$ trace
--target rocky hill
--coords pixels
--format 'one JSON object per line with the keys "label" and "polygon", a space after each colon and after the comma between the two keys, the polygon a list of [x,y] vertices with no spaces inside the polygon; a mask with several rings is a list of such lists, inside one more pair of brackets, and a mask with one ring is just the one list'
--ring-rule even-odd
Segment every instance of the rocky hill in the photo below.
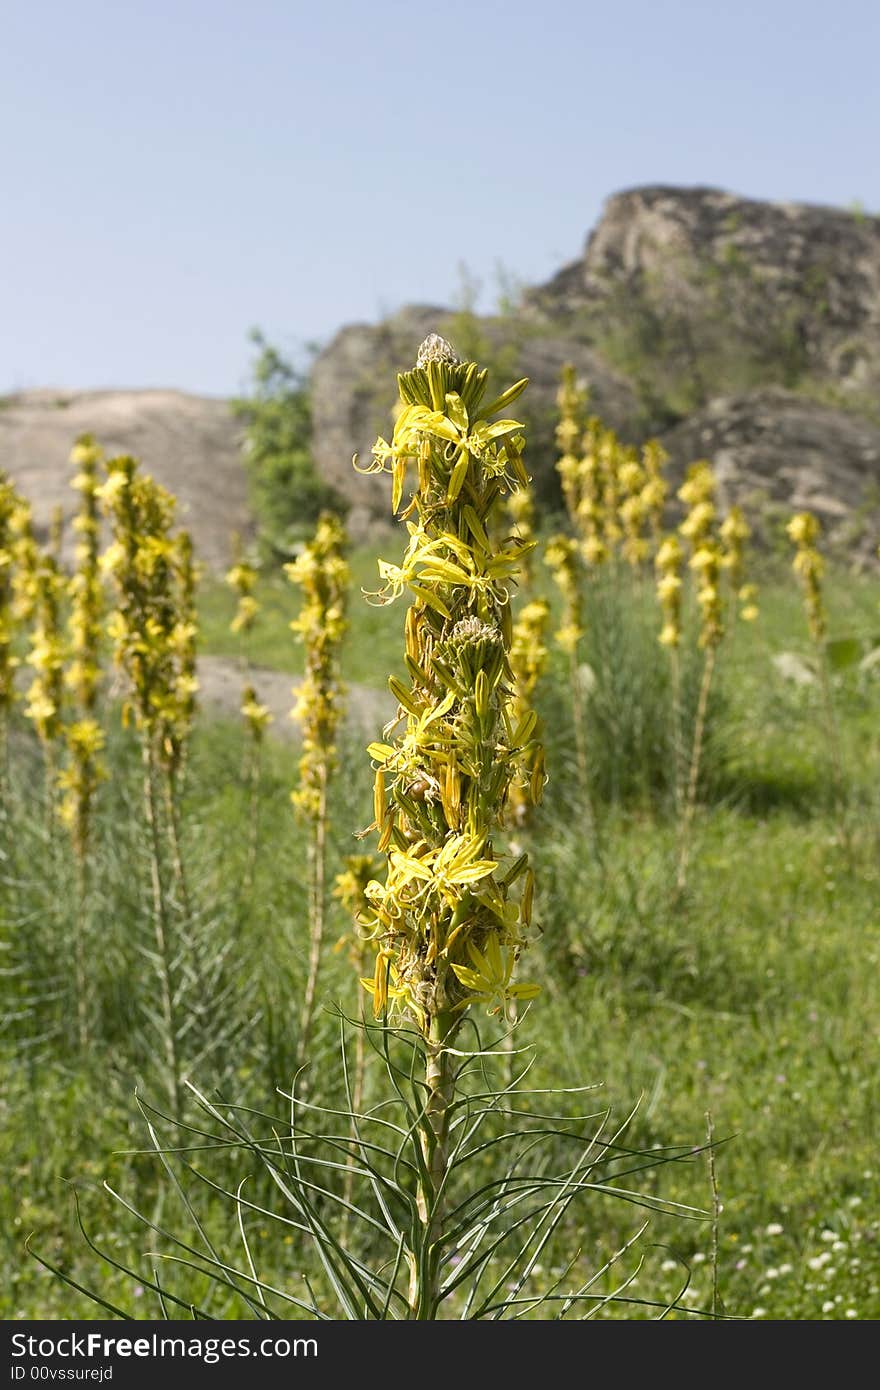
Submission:
{"label": "rocky hill", "polygon": [[[781,509],[809,504],[850,541],[853,518],[878,517],[880,489],[880,219],[832,208],[752,201],[713,189],[658,187],[627,190],[610,198],[581,255],[503,315],[478,317],[441,306],[411,305],[380,324],[343,327],[316,360],[312,376],[313,451],[317,468],[349,500],[353,533],[362,535],[388,517],[388,490],[384,479],[356,474],[350,464],[354,452],[366,458],[377,435],[391,432],[395,373],[412,365],[420,342],[429,331],[442,331],[464,355],[486,362],[499,389],[522,374],[532,381],[521,405],[529,431],[529,463],[544,500],[557,499],[553,429],[560,368],[570,360],[590,392],[591,408],[630,442],[660,435],[679,470],[697,456],[714,460],[728,498]],[[67,457],[78,432],[93,432],[108,451],[134,452],[181,500],[181,518],[192,528],[201,554],[211,566],[225,563],[230,533],[248,525],[240,427],[225,402],[171,391],[31,392],[0,400],[0,463],[35,501],[38,522],[45,528],[53,505],[71,506]]]}
{"label": "rocky hill", "polygon": [[387,490],[378,479],[356,477],[349,468],[352,453],[368,454],[376,435],[390,430],[391,373],[411,365],[420,340],[431,329],[446,333],[462,353],[490,363],[497,381],[527,374],[533,382],[521,405],[530,431],[529,461],[540,493],[554,493],[553,406],[560,365],[571,360],[590,391],[591,408],[632,442],[660,433],[677,458],[708,456],[720,464],[729,495],[767,496],[785,507],[809,500],[831,523],[877,499],[880,468],[880,219],[831,208],[752,201],[713,189],[646,187],[616,194],[609,201],[580,258],[563,268],[546,284],[527,291],[515,313],[479,319],[438,307],[411,306],[378,326],[356,325],[343,329],[317,359],[313,374],[314,451],[320,469],[351,499],[358,522],[385,514]]}
{"label": "rocky hill", "polygon": [[93,433],[108,454],[135,454],[155,477],[178,497],[180,521],[191,529],[199,555],[206,564],[217,569],[228,561],[231,532],[245,530],[250,524],[241,451],[241,429],[225,400],[163,390],[70,392],[37,389],[6,398],[0,409],[0,464],[32,502],[38,530],[45,533],[54,507],[61,505],[67,517],[74,510],[78,496],[69,487],[71,472],[68,460],[73,443],[80,433]]}

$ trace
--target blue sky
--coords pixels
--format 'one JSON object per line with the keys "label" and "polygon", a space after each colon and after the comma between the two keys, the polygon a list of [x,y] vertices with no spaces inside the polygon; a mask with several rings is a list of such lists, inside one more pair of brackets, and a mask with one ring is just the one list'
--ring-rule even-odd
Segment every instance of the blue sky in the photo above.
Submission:
{"label": "blue sky", "polygon": [[252,325],[293,353],[353,320],[372,320],[407,301],[451,303],[460,288],[462,263],[492,302],[499,268],[532,284],[577,255],[608,194],[639,183],[709,184],[753,196],[880,208],[877,75],[880,13],[876,0],[691,2],[631,0],[626,4],[459,0],[300,3],[296,0],[7,1],[0,52],[4,214],[0,222],[0,393],[26,387],[167,386],[222,395],[246,384]]}

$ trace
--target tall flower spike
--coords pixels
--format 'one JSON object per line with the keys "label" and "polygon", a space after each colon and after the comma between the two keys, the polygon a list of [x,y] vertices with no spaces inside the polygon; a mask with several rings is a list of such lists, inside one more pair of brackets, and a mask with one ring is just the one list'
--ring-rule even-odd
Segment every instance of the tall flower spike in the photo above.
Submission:
{"label": "tall flower spike", "polygon": [[676,648],[680,645],[682,630],[682,592],[683,588],[682,571],[684,557],[682,548],[676,536],[670,535],[659,546],[655,559],[655,568],[657,576],[657,594],[663,617],[663,626],[658,640],[665,646]]}
{"label": "tall flower spike", "polygon": [[690,466],[684,483],[678,491],[678,496],[688,509],[684,520],[679,527],[679,532],[688,541],[691,552],[689,567],[697,577],[697,600],[702,618],[698,644],[704,649],[717,647],[723,635],[723,609],[720,588],[720,578],[723,556],[716,529],[717,512],[715,503],[716,481],[710,464],[704,460]]}
{"label": "tall flower spike", "polygon": [[703,541],[690,560],[690,568],[696,572],[698,578],[696,595],[701,614],[701,626],[697,644],[703,649],[717,647],[724,633],[722,600],[720,590],[721,552],[715,540],[710,537]]}
{"label": "tall flower spike", "polygon": [[12,520],[18,501],[16,492],[4,473],[0,472],[0,792],[2,792],[6,773],[9,717],[15,698],[14,674],[18,662],[13,650],[13,642],[15,625],[13,614],[13,581],[14,565]]}
{"label": "tall flower spike", "polygon": [[290,580],[303,588],[303,604],[299,617],[290,624],[305,646],[305,674],[293,716],[301,722],[302,742],[298,785],[292,794],[293,805],[309,826],[309,962],[298,1041],[299,1064],[307,1062],[322,955],[325,915],[325,870],[328,784],[336,763],[335,742],[343,711],[343,693],[339,665],[339,649],[348,625],[346,617],[350,572],[344,556],[347,540],[341,521],[328,511],[320,516],[315,534],[296,561],[284,567]]}
{"label": "tall flower spike", "polygon": [[69,663],[65,675],[77,715],[64,731],[69,759],[58,780],[62,796],[59,814],[70,830],[77,855],[83,860],[88,852],[93,804],[99,785],[106,775],[100,756],[104,745],[104,733],[95,715],[101,672],[100,657],[104,596],[99,560],[101,526],[98,471],[104,455],[91,436],[80,436],[69,459],[77,471],[70,485],[80,494],[80,504],[72,525],[77,537],[74,572],[67,586],[70,605],[68,624]]}
{"label": "tall flower spike", "polygon": [[624,451],[614,431],[606,428],[603,432],[599,450],[604,488],[603,506],[604,538],[608,554],[612,556],[616,554],[618,546],[623,536],[619,512],[621,496],[620,468],[624,458]]}
{"label": "tall flower spike", "polygon": [[33,580],[34,586],[33,608],[34,618],[31,645],[27,655],[27,662],[34,672],[34,678],[27,692],[24,714],[31,722],[43,747],[48,769],[55,769],[55,745],[62,731],[63,673],[65,651],[60,611],[64,583],[53,558],[47,552],[39,555]]}
{"label": "tall flower spike", "polygon": [[598,417],[591,417],[587,424],[582,443],[582,453],[578,468],[579,497],[575,519],[576,528],[581,541],[581,556],[589,568],[600,565],[608,559],[609,553],[605,537],[605,508],[606,502],[605,463],[601,445],[606,432]]}
{"label": "tall flower spike", "polygon": [[632,568],[639,569],[647,558],[650,550],[649,542],[643,534],[648,517],[647,509],[643,497],[643,491],[646,479],[644,470],[636,455],[635,450],[630,449],[621,451],[618,468],[618,482],[622,496],[619,506],[619,518],[623,533],[622,556]]}
{"label": "tall flower spike", "polygon": [[795,515],[786,526],[787,533],[796,550],[792,566],[802,585],[809,630],[814,641],[821,643],[824,639],[826,631],[826,620],[822,587],[822,580],[825,568],[824,560],[817,547],[822,528],[817,518],[811,512],[802,512]]}
{"label": "tall flower spike", "polygon": [[[535,508],[532,488],[521,486],[512,490],[507,499],[507,511],[515,529],[516,536],[532,548],[535,544]],[[533,560],[534,550],[530,548],[523,551],[521,573],[523,586],[529,584],[533,576]]]}
{"label": "tall flower spike", "polygon": [[393,510],[400,510],[409,469],[415,469],[411,496],[405,507],[410,541],[401,566],[380,561],[381,601],[389,601],[407,590],[413,601],[406,618],[406,661],[409,685],[393,676],[388,683],[398,703],[398,715],[369,750],[375,769],[375,824],[386,859],[384,881],[373,880],[367,888],[375,968],[369,983],[377,1015],[390,1005],[406,1014],[439,1049],[448,1045],[466,1008],[481,1002],[497,1013],[508,998],[533,996],[536,987],[513,983],[513,968],[530,935],[531,878],[524,859],[508,866],[494,847],[493,834],[503,822],[511,781],[534,750],[534,716],[517,722],[513,709],[509,655],[512,627],[509,599],[528,543],[515,536],[493,541],[487,522],[498,495],[529,483],[522,461],[522,426],[514,419],[493,420],[526,386],[522,380],[491,404],[483,404],[487,374],[475,364],[433,360],[398,378],[402,403],[392,443],[376,442],[371,470],[391,472]]}
{"label": "tall flower spike", "polygon": [[642,449],[642,463],[646,480],[642,489],[641,496],[650,524],[655,543],[659,546],[663,529],[664,512],[669,489],[664,473],[664,468],[669,456],[656,438],[646,442]]}
{"label": "tall flower spike", "polygon": [[173,535],[175,499],[149,475],[140,473],[136,459],[123,455],[107,462],[107,478],[98,491],[111,524],[112,540],[101,558],[101,567],[113,582],[116,605],[106,628],[114,643],[114,662],[125,674],[129,687],[122,720],[132,720],[168,772],[174,772],[179,764],[192,721],[196,683],[194,671],[195,629],[194,596],[195,574],[188,534]]}
{"label": "tall flower spike", "polygon": [[[15,489],[4,472],[0,471],[0,700],[11,704],[13,696],[11,682],[12,642],[12,625],[11,608],[13,599],[14,541],[12,519],[18,504],[18,499]],[[7,675],[10,682],[7,686]]]}
{"label": "tall flower spike", "polygon": [[37,595],[37,573],[40,562],[40,552],[34,535],[31,504],[16,494],[8,522],[9,532],[9,544],[12,560],[11,601],[11,611],[14,621],[24,624],[31,620],[35,612]]}
{"label": "tall flower spike", "polygon": [[587,393],[577,387],[575,367],[570,363],[563,366],[561,383],[556,398],[559,411],[559,419],[555,429],[555,434],[559,455],[556,467],[560,477],[564,499],[571,520],[576,525],[580,496],[580,466],[577,454],[577,445],[583,431],[583,414]]}
{"label": "tall flower spike", "polygon": [[517,537],[495,538],[488,521],[499,497],[529,481],[522,459],[524,440],[519,422],[501,415],[527,385],[522,380],[489,404],[484,403],[487,373],[474,364],[431,358],[422,347],[417,368],[397,378],[403,407],[391,443],[376,441],[371,468],[391,473],[392,510],[408,519],[409,544],[400,566],[380,561],[381,602],[409,592],[404,638],[408,683],[392,675],[389,681],[399,712],[369,750],[375,770],[374,811],[386,869],[365,888],[370,908],[363,926],[372,941],[374,969],[366,984],[377,1016],[400,1012],[418,1029],[424,1054],[423,1113],[417,1124],[421,1151],[416,1196],[425,1259],[408,1252],[410,1315],[420,1319],[439,1291],[439,1252],[449,1163],[449,1126],[457,1079],[451,1050],[466,1010],[478,1004],[500,1014],[511,999],[534,997],[537,986],[514,982],[515,965],[531,934],[532,877],[525,854],[510,864],[495,847],[494,835],[503,825],[512,779],[535,751],[534,715],[516,723],[512,702],[510,598],[528,543]]}
{"label": "tall flower spike", "polygon": [[718,531],[723,545],[722,566],[727,571],[735,602],[739,604],[738,613],[741,620],[752,621],[758,617],[757,598],[757,586],[753,583],[746,583],[745,553],[751,530],[740,507],[732,506]]}
{"label": "tall flower spike", "polygon": [[290,625],[305,647],[305,674],[292,715],[302,726],[303,749],[299,769],[299,786],[292,796],[293,804],[309,818],[317,814],[327,779],[335,764],[335,740],[343,712],[343,692],[338,659],[339,649],[348,626],[346,614],[351,575],[345,557],[347,539],[341,521],[331,513],[321,514],[314,536],[296,560],[284,566],[288,579],[302,588],[303,604],[299,615]]}
{"label": "tall flower spike", "polygon": [[577,542],[561,533],[549,539],[545,548],[544,561],[550,571],[563,599],[563,613],[562,622],[555,634],[555,639],[561,649],[570,654],[574,652],[583,635],[579,553]]}
{"label": "tall flower spike", "polygon": [[176,611],[171,640],[175,656],[176,669],[172,700],[167,723],[167,755],[175,772],[180,769],[197,713],[197,694],[199,686],[197,675],[197,648],[198,622],[196,597],[200,571],[195,561],[192,538],[188,531],[182,530],[175,535],[171,558],[175,587]]}
{"label": "tall flower spike", "polygon": [[696,552],[713,531],[717,515],[715,502],[716,484],[711,465],[704,460],[693,464],[689,467],[685,482],[679,489],[677,495],[687,509],[686,517],[678,529],[689,543],[692,553]]}
{"label": "tall flower spike", "polygon": [[694,727],[690,764],[679,827],[679,851],[677,886],[682,892],[686,886],[691,847],[691,831],[695,814],[703,744],[709,705],[709,698],[718,649],[724,632],[720,582],[722,553],[716,532],[715,479],[708,461],[700,461],[690,466],[678,496],[688,509],[685,519],[679,527],[679,533],[687,539],[691,552],[689,567],[697,577],[696,596],[701,615],[698,645],[705,653]]}
{"label": "tall flower spike", "polygon": [[240,536],[236,534],[232,537],[233,564],[225,574],[225,581],[237,596],[237,609],[230,625],[231,632],[235,634],[246,634],[252,629],[260,606],[254,594],[257,578],[257,570],[248,560],[244,552]]}
{"label": "tall flower spike", "polygon": [[259,702],[255,689],[252,685],[247,685],[243,688],[240,712],[245,724],[251,736],[256,743],[260,743],[268,726],[272,721],[272,714],[267,706]]}
{"label": "tall flower spike", "polygon": [[[102,568],[113,584],[115,606],[106,628],[113,643],[114,661],[128,685],[122,715],[124,725],[133,722],[139,734],[143,772],[144,813],[150,844],[155,952],[151,953],[159,986],[159,1006],[154,1015],[161,1040],[170,1100],[175,1120],[182,1114],[180,1020],[182,980],[192,967],[184,962],[192,946],[189,928],[191,920],[180,833],[179,780],[195,707],[195,568],[188,533],[174,533],[175,499],[128,455],[107,461],[107,477],[99,491],[111,531],[111,542],[101,558]],[[179,933],[167,894],[157,784],[160,779],[165,792],[164,828],[171,852],[177,904],[187,923],[187,931]]]}
{"label": "tall flower spike", "polygon": [[[547,665],[549,652],[544,639],[550,616],[549,604],[544,599],[538,599],[524,605],[514,623],[509,658],[514,683],[512,709],[517,726],[531,717],[533,707],[532,698],[537,684]],[[518,776],[512,782],[510,794],[510,817],[513,824],[523,825],[544,781],[544,748],[536,743],[531,754],[524,760]],[[536,734],[541,735],[540,720],[536,726]]]}
{"label": "tall flower spike", "polygon": [[62,559],[65,524],[64,510],[62,504],[57,504],[53,507],[50,519],[47,548],[54,561],[56,568],[60,571],[62,567]]}

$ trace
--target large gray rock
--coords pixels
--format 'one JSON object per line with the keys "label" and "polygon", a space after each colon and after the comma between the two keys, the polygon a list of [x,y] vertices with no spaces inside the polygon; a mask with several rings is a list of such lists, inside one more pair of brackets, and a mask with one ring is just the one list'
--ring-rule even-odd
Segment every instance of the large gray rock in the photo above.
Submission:
{"label": "large gray rock", "polygon": [[442,332],[466,355],[495,364],[498,389],[515,376],[528,374],[532,384],[519,405],[530,432],[529,462],[540,493],[553,497],[555,396],[562,364],[571,360],[591,387],[591,408],[628,439],[639,441],[706,407],[711,399],[774,385],[834,395],[842,407],[864,414],[876,411],[880,385],[880,220],[832,208],[753,201],[708,188],[644,187],[612,196],[582,255],[543,286],[527,291],[518,310],[499,318],[477,319],[426,306],[410,307],[378,326],[358,325],[342,329],[314,366],[314,453],[319,470],[353,502],[355,526],[387,513],[388,480],[356,477],[349,464],[354,451],[366,461],[376,436],[390,431],[395,372],[412,366],[419,342],[430,331]]}
{"label": "large gray rock", "polygon": [[705,408],[660,437],[670,456],[670,476],[678,483],[689,463],[705,458],[714,464],[722,504],[742,503],[755,519],[786,520],[794,511],[811,510],[820,517],[830,540],[866,554],[875,553],[880,525],[880,426],[777,387],[714,400]]}
{"label": "large gray rock", "polygon": [[67,459],[78,435],[91,432],[108,455],[130,454],[178,498],[178,520],[191,530],[199,558],[211,568],[222,568],[229,558],[231,533],[247,531],[251,523],[241,449],[241,426],[232,416],[228,401],[165,390],[69,392],[37,389],[8,398],[0,409],[0,464],[33,505],[37,528],[45,533],[54,507],[61,505],[67,518],[76,508],[78,495],[69,488],[72,472]]}
{"label": "large gray rock", "polygon": [[880,384],[880,219],[829,207],[749,200],[716,189],[655,186],[624,191],[610,198],[580,257],[526,297],[525,313],[568,326],[574,334],[606,340],[608,348],[654,379],[655,387],[669,386],[674,371],[692,378],[677,385],[684,410],[716,391],[720,378],[725,389],[771,382],[791,386],[807,377],[834,384],[858,406],[870,403]]}

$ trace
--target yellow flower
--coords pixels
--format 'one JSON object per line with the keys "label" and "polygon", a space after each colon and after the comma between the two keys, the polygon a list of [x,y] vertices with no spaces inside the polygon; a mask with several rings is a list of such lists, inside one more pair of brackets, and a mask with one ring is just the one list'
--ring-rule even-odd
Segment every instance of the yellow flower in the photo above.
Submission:
{"label": "yellow flower", "polygon": [[535,998],[540,992],[540,986],[534,983],[510,983],[515,962],[514,953],[502,949],[495,934],[487,938],[483,952],[472,942],[467,943],[471,966],[453,964],[452,968],[458,979],[474,995],[487,1005],[491,1014],[497,1014],[509,999],[528,1000]]}
{"label": "yellow flower", "polygon": [[259,741],[268,726],[272,721],[272,716],[268,707],[260,703],[253,686],[248,685],[243,690],[240,711],[254,738]]}
{"label": "yellow flower", "polygon": [[821,642],[825,636],[826,624],[821,582],[824,571],[824,559],[815,547],[822,531],[818,519],[809,512],[798,513],[788,524],[787,532],[797,548],[792,567],[801,580],[809,629],[814,641]]}
{"label": "yellow flower", "polygon": [[814,515],[808,512],[802,512],[795,515],[789,522],[786,527],[787,534],[793,543],[799,546],[812,546],[818,540],[821,528],[817,519]]}

